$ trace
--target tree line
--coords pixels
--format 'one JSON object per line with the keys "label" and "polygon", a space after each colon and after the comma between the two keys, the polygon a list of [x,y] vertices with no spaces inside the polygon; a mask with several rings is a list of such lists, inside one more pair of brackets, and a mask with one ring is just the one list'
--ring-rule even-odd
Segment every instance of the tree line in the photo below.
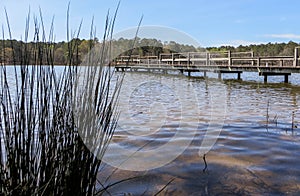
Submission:
{"label": "tree line", "polygon": [[253,44],[246,46],[241,45],[237,47],[230,46],[212,47],[208,47],[207,50],[210,51],[225,51],[229,50],[235,52],[240,52],[253,51],[255,56],[293,56],[295,47],[299,47],[300,45],[300,44],[292,41],[287,42],[289,43],[273,43],[261,44],[257,45]]}
{"label": "tree line", "polygon": [[[88,40],[75,38],[68,42],[63,41],[55,43],[39,42],[26,42],[14,40],[0,40],[0,64],[24,64],[24,60],[28,59],[27,64],[37,64],[32,62],[32,61],[44,59],[39,63],[48,62],[47,64],[60,65],[69,64],[68,59],[75,59],[73,64],[80,64],[94,46],[102,44],[98,39]],[[293,56],[294,52],[294,48],[300,46],[300,44],[292,41],[285,43],[273,43],[245,46],[241,45],[237,47],[229,46],[211,47],[203,48],[185,44],[178,43],[174,41],[168,41],[162,42],[162,40],[141,38],[131,39],[120,38],[110,42],[112,46],[120,51],[120,55],[157,56],[162,53],[181,52],[196,52],[205,51],[214,52],[227,51],[238,52],[253,51],[255,56]],[[30,55],[37,58],[25,58]],[[48,54],[40,53],[42,52],[48,51]],[[71,56],[76,58],[68,58]],[[46,48],[48,50],[41,50]]]}

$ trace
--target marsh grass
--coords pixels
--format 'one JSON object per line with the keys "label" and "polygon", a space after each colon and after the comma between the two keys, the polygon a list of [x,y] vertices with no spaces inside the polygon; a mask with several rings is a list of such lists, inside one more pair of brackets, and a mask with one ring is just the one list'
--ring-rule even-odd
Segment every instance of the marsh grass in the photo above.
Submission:
{"label": "marsh grass", "polygon": [[[119,90],[121,85],[121,78],[112,84],[113,74],[109,67],[104,69],[105,59],[109,56],[110,44],[109,39],[113,30],[115,15],[111,19],[107,17],[103,41],[96,60],[89,55],[86,59],[86,65],[99,65],[96,72],[92,72],[94,79],[86,84],[92,95],[85,101],[81,95],[79,103],[78,96],[81,92],[75,92],[78,76],[78,44],[75,38],[79,36],[81,25],[72,36],[69,31],[69,8],[67,18],[68,60],[62,71],[58,71],[54,64],[54,45],[53,20],[48,35],[46,34],[41,10],[38,18],[34,18],[34,47],[29,47],[26,43],[28,42],[30,22],[30,12],[27,17],[25,31],[24,42],[19,49],[22,56],[17,58],[13,53],[13,73],[8,73],[9,69],[5,66],[0,66],[0,149],[1,153],[0,160],[0,195],[92,195],[99,193],[97,179],[102,156],[114,132],[118,117],[116,109]],[[83,124],[91,129],[77,130],[80,125],[78,119],[78,112],[74,106],[75,101],[80,104],[89,103],[89,110],[95,114],[94,120],[90,121],[85,120]],[[88,140],[96,146],[97,154],[89,150],[81,136],[86,135],[93,136],[98,135],[93,139]],[[94,26],[92,23],[91,28],[90,51],[96,43]],[[9,38],[12,39],[8,16],[6,13]],[[3,41],[5,37],[4,27],[2,27]],[[13,82],[9,77],[13,74]],[[4,49],[5,42],[1,41]],[[11,48],[15,47],[11,41]],[[99,129],[92,130],[95,126]],[[90,84],[94,88],[89,88]]]}
{"label": "marsh grass", "polygon": [[270,101],[269,98],[267,102],[266,113],[266,128],[268,132],[269,124],[269,117],[270,119],[269,113],[270,105]]}

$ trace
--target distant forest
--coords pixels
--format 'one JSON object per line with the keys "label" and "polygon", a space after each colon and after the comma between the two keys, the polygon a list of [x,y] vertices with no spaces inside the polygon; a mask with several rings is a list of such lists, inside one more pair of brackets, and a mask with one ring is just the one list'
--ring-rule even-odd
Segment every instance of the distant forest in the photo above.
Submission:
{"label": "distant forest", "polygon": [[[71,62],[74,64],[80,64],[89,51],[96,45],[102,45],[97,39],[93,40],[77,39],[73,39],[69,42],[48,43],[42,42],[30,42],[26,43],[22,41],[12,40],[0,40],[0,64],[23,64],[25,63],[30,64],[34,59],[30,58],[30,59],[25,56],[45,56],[44,60],[39,64],[49,64],[58,65],[69,64],[68,60],[71,54],[77,58],[76,62]],[[204,51],[206,50],[211,52],[224,51],[230,50],[234,52],[253,51],[255,56],[293,56],[295,47],[300,46],[300,44],[291,41],[287,43],[272,43],[256,45],[243,46],[241,45],[237,47],[229,46],[198,48],[193,47],[195,46],[177,43],[173,41],[165,42],[155,39],[142,39],[138,38],[134,41],[130,39],[119,38],[121,39],[111,41],[112,45],[120,49],[120,51],[126,51],[121,54],[126,55],[157,56],[161,53],[180,52],[191,52]],[[132,51],[125,50],[133,47],[133,43],[135,43]],[[27,60],[27,62],[22,62]],[[35,58],[40,59],[42,58]]]}

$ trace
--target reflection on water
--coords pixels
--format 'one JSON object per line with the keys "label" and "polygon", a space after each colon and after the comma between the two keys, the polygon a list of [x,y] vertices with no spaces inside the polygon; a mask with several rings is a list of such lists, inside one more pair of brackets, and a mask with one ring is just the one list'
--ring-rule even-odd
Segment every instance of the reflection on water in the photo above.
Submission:
{"label": "reflection on water", "polygon": [[[166,163],[161,167],[154,167],[146,171],[134,171],[118,169],[107,164],[103,166],[99,176],[102,182],[107,185],[131,177],[138,177],[124,182],[109,188],[107,194],[118,195],[130,194],[135,195],[152,195],[163,189],[160,195],[230,195],[234,194],[247,195],[259,195],[266,194],[279,195],[286,194],[295,195],[300,194],[300,118],[299,105],[300,86],[279,83],[269,84],[247,81],[226,80],[222,82],[216,79],[190,78],[175,76],[141,73],[126,73],[120,100],[121,118],[112,144],[147,155],[148,151],[163,153],[159,148],[170,142],[178,132],[182,132],[176,142],[171,146],[174,151],[186,148],[175,158]],[[203,173],[204,163],[202,158],[198,153],[208,128],[216,118],[223,127],[213,148],[207,153],[206,158],[208,169]],[[173,152],[167,151],[159,157],[155,155],[142,161],[127,162],[136,155],[129,156],[124,162],[120,161],[120,168],[130,162],[135,168],[151,167],[160,157]],[[213,107],[212,104],[225,103],[222,107]],[[107,155],[116,158],[120,152],[115,151],[116,155]],[[224,93],[216,94],[216,90]],[[107,179],[108,174],[112,175]]]}

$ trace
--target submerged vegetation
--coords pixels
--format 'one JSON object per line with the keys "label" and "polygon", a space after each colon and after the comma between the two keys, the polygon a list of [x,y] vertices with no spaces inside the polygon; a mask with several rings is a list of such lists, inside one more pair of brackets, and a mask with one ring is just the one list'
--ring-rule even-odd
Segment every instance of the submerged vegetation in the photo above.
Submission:
{"label": "submerged vegetation", "polygon": [[[89,75],[84,75],[90,80],[78,81],[80,71],[79,64],[81,44],[78,38],[80,26],[75,38],[69,36],[69,27],[67,27],[67,38],[72,40],[64,44],[65,59],[63,61],[66,65],[58,70],[55,66],[57,59],[57,45],[53,40],[53,21],[48,35],[46,35],[42,16],[40,12],[40,18],[34,18],[34,26],[35,32],[33,41],[28,41],[30,14],[28,14],[24,41],[14,41],[11,36],[8,17],[7,18],[10,40],[4,41],[4,30],[2,30],[3,38],[1,42],[1,53],[2,61],[11,63],[13,67],[0,66],[0,176],[0,195],[93,195],[101,192],[101,187],[97,179],[102,156],[114,132],[118,116],[116,104],[122,79],[114,79],[114,85],[112,85],[113,74],[109,68],[103,68],[106,57],[109,56],[110,40],[114,24],[115,16],[111,19],[107,18],[105,31],[101,48],[97,50],[92,49],[98,41],[95,36],[93,23],[91,27],[91,37],[86,47],[84,64]],[[87,104],[90,115],[85,115]],[[87,142],[93,145],[93,149],[88,148]],[[78,86],[79,82],[84,88]]]}

